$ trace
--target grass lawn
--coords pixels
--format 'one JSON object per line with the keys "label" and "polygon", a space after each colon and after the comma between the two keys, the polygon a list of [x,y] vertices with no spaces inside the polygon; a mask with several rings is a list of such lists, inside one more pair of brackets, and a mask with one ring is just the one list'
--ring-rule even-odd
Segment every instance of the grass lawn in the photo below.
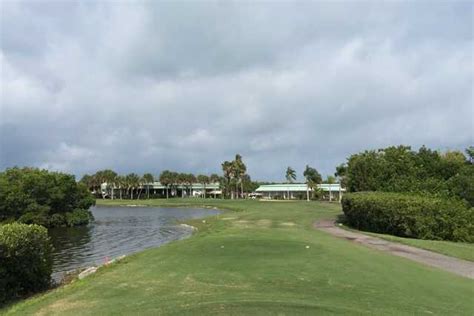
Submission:
{"label": "grass lawn", "polygon": [[[192,237],[133,255],[118,263],[103,269],[93,276],[31,299],[20,302],[4,310],[5,314],[72,315],[134,314],[147,315],[171,314],[180,315],[229,315],[361,314],[394,315],[407,314],[474,315],[474,281],[346,241],[312,229],[312,223],[318,219],[334,217],[340,213],[340,205],[306,201],[286,203],[268,202],[207,200],[204,204],[232,210],[210,218],[187,222],[200,228]],[[172,205],[199,205],[205,202],[193,199],[176,200],[125,201],[125,204]],[[121,201],[103,201],[99,204],[115,204]]]}

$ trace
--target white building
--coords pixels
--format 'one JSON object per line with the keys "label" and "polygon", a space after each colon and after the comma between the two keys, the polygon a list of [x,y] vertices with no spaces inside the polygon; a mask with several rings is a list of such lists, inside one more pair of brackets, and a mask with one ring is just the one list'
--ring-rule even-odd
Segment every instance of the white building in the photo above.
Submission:
{"label": "white building", "polygon": [[[311,188],[309,188],[307,184],[303,183],[299,183],[297,184],[278,184],[262,185],[254,192],[262,194],[262,198],[273,199],[279,199],[277,198],[287,199],[306,198],[307,195],[311,196]],[[322,194],[323,199],[331,201],[334,200],[340,200],[345,189],[340,186],[337,182],[336,184],[321,184],[317,185],[317,190],[323,193]]]}

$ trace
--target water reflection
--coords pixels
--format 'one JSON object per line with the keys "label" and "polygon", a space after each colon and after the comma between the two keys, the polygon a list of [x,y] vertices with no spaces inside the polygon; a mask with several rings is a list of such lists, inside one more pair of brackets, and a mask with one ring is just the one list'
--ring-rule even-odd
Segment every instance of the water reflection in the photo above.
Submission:
{"label": "water reflection", "polygon": [[56,228],[49,231],[55,249],[53,255],[53,278],[58,280],[65,272],[79,268],[102,263],[107,259],[157,246],[170,241],[186,237],[191,234],[191,229],[175,224],[180,220],[203,217],[218,214],[218,210],[202,209],[127,207],[95,207],[91,209],[96,220],[92,224],[86,227],[72,228]]}

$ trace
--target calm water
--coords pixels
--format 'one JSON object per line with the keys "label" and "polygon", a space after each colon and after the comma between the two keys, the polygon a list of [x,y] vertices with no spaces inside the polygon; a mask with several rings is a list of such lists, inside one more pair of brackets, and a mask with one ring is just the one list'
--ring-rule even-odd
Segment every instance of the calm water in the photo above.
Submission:
{"label": "calm water", "polygon": [[65,272],[102,263],[106,260],[145,249],[158,246],[164,243],[189,236],[192,232],[190,228],[180,226],[177,221],[186,219],[199,218],[218,214],[219,210],[188,208],[162,208],[140,207],[93,207],[91,210],[95,218],[94,222],[87,227],[71,228],[56,228],[49,231],[55,249],[53,255],[53,278],[59,280]]}

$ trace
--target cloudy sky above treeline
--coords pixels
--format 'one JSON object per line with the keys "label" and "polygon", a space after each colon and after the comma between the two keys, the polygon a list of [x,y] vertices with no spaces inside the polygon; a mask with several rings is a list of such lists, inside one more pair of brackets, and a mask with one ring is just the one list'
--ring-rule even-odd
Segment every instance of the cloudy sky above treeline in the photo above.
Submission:
{"label": "cloudy sky above treeline", "polygon": [[405,144],[417,148],[422,145],[441,150],[462,150],[473,143],[473,5],[471,1],[369,2],[354,1],[340,2],[207,2],[31,1],[0,1],[1,27],[0,169],[15,166],[35,166],[74,173],[78,176],[105,168],[111,168],[121,173],[160,173],[163,169],[199,173],[220,172],[220,163],[241,153],[254,180],[283,180],[286,167],[291,166],[300,174],[306,164],[316,167],[323,175],[332,174],[336,166],[352,153],[392,145]]}

